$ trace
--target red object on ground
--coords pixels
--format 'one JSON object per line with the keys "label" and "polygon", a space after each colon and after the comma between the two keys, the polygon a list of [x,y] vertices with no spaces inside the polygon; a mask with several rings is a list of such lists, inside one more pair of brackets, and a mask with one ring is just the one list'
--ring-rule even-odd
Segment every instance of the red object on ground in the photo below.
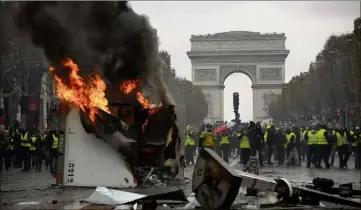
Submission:
{"label": "red object on ground", "polygon": [[61,173],[57,174],[56,175],[56,184],[58,185],[62,185],[62,182],[63,174]]}

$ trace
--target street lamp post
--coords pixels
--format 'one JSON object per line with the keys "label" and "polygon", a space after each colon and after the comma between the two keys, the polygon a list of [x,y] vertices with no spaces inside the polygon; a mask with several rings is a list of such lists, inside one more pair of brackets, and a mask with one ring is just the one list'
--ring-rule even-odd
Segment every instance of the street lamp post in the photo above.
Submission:
{"label": "street lamp post", "polygon": [[5,110],[3,96],[2,89],[0,89],[0,125],[4,125],[5,123]]}

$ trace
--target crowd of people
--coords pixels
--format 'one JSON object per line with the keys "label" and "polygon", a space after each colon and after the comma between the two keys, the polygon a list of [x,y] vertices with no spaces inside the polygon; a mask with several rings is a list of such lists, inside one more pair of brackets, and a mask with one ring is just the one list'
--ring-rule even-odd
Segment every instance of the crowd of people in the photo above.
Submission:
{"label": "crowd of people", "polygon": [[285,127],[278,127],[269,124],[263,125],[251,121],[245,126],[236,126],[221,132],[214,132],[215,128],[209,123],[204,128],[196,129],[188,126],[185,141],[185,155],[187,164],[194,164],[194,156],[199,148],[209,148],[215,151],[228,163],[230,158],[239,158],[240,163],[246,166],[251,156],[257,157],[262,168],[265,164],[272,165],[276,163],[280,165],[301,166],[304,161],[307,167],[324,168],[330,169],[335,163],[335,156],[339,158],[338,167],[345,168],[349,168],[349,158],[354,156],[354,168],[361,169],[361,135],[360,128],[349,129],[338,126],[330,128],[322,124],[313,125],[309,127],[299,127],[295,126]]}
{"label": "crowd of people", "polygon": [[6,130],[4,126],[0,124],[0,170],[2,171],[4,167],[6,171],[8,171],[13,168],[22,168],[21,171],[26,172],[32,170],[40,172],[43,168],[43,164],[45,165],[45,169],[49,168],[51,173],[55,173],[56,162],[57,158],[59,143],[59,133],[53,130],[39,131],[28,131],[14,127],[10,129]]}
{"label": "crowd of people", "polygon": [[[330,128],[325,125],[320,124],[307,127],[277,127],[273,125],[262,125],[251,121],[246,126],[239,125],[221,132],[215,132],[215,127],[209,123],[198,129],[187,126],[185,142],[185,158],[187,164],[194,164],[194,157],[199,149],[204,148],[209,148],[217,152],[227,164],[230,158],[239,158],[240,163],[246,166],[251,156],[258,158],[260,166],[263,167],[265,164],[272,165],[276,162],[280,165],[284,165],[301,166],[304,161],[307,167],[311,167],[320,168],[324,167],[328,169],[335,164],[335,157],[338,157],[338,168],[349,168],[349,158],[354,156],[354,168],[361,169],[361,132],[359,126],[353,129],[349,129],[338,126],[334,128]],[[2,124],[0,127],[0,169],[8,171],[12,168],[21,168],[24,172],[32,170],[41,171],[44,163],[46,169],[50,168],[51,173],[55,173],[56,163],[59,145],[59,133],[53,130],[39,131],[25,131],[24,129],[14,128],[7,130]]]}

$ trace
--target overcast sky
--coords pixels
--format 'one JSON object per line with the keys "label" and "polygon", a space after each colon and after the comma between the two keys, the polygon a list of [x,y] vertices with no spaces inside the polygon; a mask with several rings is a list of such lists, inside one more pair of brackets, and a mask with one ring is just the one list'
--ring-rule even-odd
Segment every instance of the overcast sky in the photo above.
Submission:
{"label": "overcast sky", "polygon": [[[190,38],[192,34],[203,34],[233,31],[249,31],[265,33],[286,33],[286,48],[291,51],[286,61],[286,81],[303,71],[308,71],[309,63],[314,60],[316,55],[322,48],[329,35],[351,32],[353,28],[353,20],[360,15],[360,2],[354,1],[328,1],[286,2],[256,1],[252,2],[240,1],[209,1],[182,1],[168,1],[152,2],[132,1],[131,5],[136,12],[147,15],[153,27],[157,29],[161,44],[160,48],[171,53],[172,65],[176,70],[176,75],[191,79],[191,63],[185,52],[190,51]],[[232,92],[240,92],[240,115],[243,122],[253,119],[253,111],[251,82],[249,78],[242,74],[233,74],[225,82],[225,120],[233,119]]]}

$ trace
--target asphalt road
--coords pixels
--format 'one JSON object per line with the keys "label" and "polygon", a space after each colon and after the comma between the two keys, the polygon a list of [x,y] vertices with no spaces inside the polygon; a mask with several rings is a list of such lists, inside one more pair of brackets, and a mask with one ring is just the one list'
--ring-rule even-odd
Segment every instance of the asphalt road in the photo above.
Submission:
{"label": "asphalt road", "polygon": [[[41,172],[29,171],[31,172],[20,172],[20,169],[13,169],[9,172],[1,172],[1,209],[53,209],[57,208],[58,209],[72,202],[83,198],[87,198],[94,190],[89,188],[77,188],[61,189],[51,186],[55,183],[55,179],[51,176],[49,171],[45,170]],[[347,183],[352,182],[356,189],[360,189],[360,183],[361,175],[360,170],[351,169],[344,169],[332,168],[328,170],[324,169],[304,168],[305,162],[302,167],[270,166],[261,169],[261,175],[263,176],[276,178],[281,177],[288,179],[290,182],[300,184],[305,184],[312,181],[312,179],[317,177],[333,179],[336,184]],[[185,177],[191,178],[193,170],[193,166],[188,166],[185,170]],[[190,194],[190,186],[183,185],[186,194]],[[56,205],[52,203],[56,201]]]}

